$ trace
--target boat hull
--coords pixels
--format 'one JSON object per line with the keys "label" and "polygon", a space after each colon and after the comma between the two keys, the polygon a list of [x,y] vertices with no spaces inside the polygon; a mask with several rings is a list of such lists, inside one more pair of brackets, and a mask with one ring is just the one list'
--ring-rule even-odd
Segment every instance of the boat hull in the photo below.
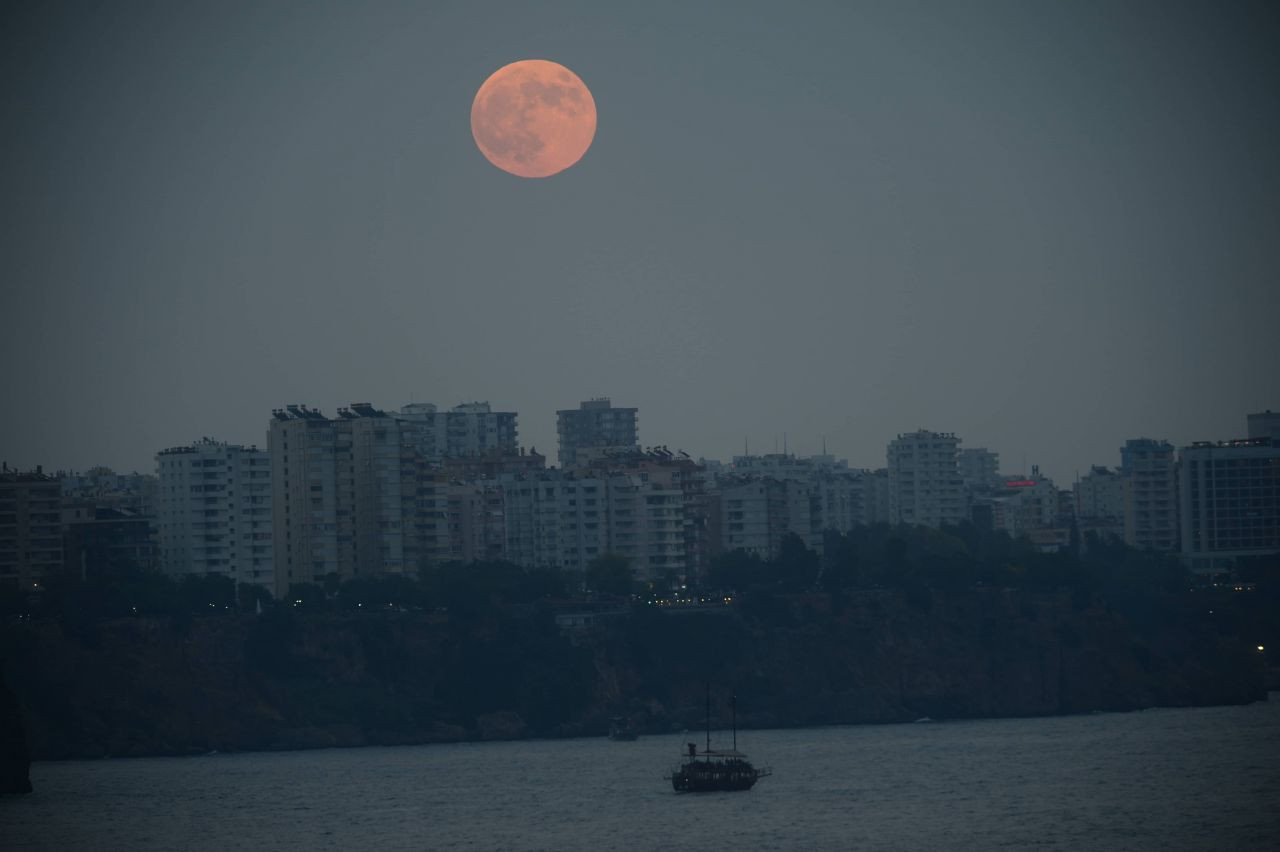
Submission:
{"label": "boat hull", "polygon": [[686,764],[672,774],[671,779],[675,792],[722,792],[743,791],[751,789],[761,775],[751,764],[737,765],[695,763]]}

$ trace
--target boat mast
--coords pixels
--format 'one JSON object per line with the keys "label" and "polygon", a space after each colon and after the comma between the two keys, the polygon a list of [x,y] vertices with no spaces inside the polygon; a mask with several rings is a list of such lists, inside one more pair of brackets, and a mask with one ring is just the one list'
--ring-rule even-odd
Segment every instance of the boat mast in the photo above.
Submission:
{"label": "boat mast", "polygon": [[733,749],[736,753],[736,694],[734,694],[731,701],[732,713],[733,741]]}

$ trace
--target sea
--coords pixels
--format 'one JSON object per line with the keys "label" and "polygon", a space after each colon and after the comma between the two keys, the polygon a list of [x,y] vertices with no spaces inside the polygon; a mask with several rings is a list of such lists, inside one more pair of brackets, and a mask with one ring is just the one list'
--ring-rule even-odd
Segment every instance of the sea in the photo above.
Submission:
{"label": "sea", "polygon": [[[703,745],[705,732],[691,731],[618,743],[602,738],[36,763],[32,767],[33,795],[0,799],[0,850],[450,849],[571,850],[952,850],[956,849],[1219,850],[1280,849],[1280,693],[1268,701],[1245,706],[1141,711],[1072,716],[738,732],[737,747],[774,772],[746,793],[675,794],[666,778],[688,741]],[[730,732],[713,732],[713,747],[730,746]]]}

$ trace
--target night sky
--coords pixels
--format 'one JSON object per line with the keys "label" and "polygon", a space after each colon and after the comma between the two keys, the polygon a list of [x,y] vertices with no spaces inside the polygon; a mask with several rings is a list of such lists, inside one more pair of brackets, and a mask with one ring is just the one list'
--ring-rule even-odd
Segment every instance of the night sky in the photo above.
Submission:
{"label": "night sky", "polygon": [[[1280,5],[1200,2],[774,3],[44,3],[6,3],[0,18],[0,313],[5,329],[0,456],[11,465],[152,471],[155,451],[202,437],[263,445],[270,409],[296,402],[320,407],[484,400],[520,414],[520,440],[555,458],[555,411],[600,394],[640,410],[641,441],[715,458],[782,447],[807,455],[826,447],[860,466],[883,466],[885,443],[900,432],[929,427],[999,451],[1006,473],[1037,463],[1063,486],[1091,464],[1115,464],[1125,438],[1224,439],[1242,436],[1246,412],[1280,407]],[[488,164],[472,140],[468,114],[476,89],[496,68],[521,58],[554,59],[589,85],[600,114],[594,145],[577,165],[547,180],[520,180]]]}

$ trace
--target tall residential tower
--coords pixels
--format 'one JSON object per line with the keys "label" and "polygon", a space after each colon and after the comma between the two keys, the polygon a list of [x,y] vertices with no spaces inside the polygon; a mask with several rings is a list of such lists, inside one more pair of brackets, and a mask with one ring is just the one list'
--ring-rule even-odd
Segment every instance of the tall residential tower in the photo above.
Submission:
{"label": "tall residential tower", "polygon": [[961,440],[953,433],[940,433],[921,430],[913,433],[901,434],[889,444],[887,453],[889,482],[890,516],[893,523],[915,524],[937,528],[943,524],[957,524],[967,517],[967,503],[963,480],[958,465],[958,446]]}
{"label": "tall residential tower", "polygon": [[177,575],[224,575],[239,583],[257,584],[274,591],[274,571],[272,547],[271,468],[267,453],[256,448],[205,439],[190,445],[163,450],[156,455],[158,486],[156,524],[159,535],[159,563],[164,572]]}
{"label": "tall residential tower", "polygon": [[1121,473],[1124,491],[1124,536],[1126,544],[1141,549],[1171,551],[1179,548],[1177,484],[1174,449],[1167,441],[1140,438],[1127,441],[1121,452]]}
{"label": "tall residential tower", "polygon": [[44,473],[40,467],[31,472],[18,472],[5,465],[0,471],[0,583],[29,591],[49,574],[63,566],[63,545],[60,510],[60,485],[57,479]]}
{"label": "tall residential tower", "polygon": [[559,441],[558,461],[561,467],[571,466],[578,461],[578,451],[587,448],[616,448],[635,449],[638,445],[637,408],[614,408],[608,398],[599,398],[582,402],[578,409],[561,410],[557,412],[557,429]]}

